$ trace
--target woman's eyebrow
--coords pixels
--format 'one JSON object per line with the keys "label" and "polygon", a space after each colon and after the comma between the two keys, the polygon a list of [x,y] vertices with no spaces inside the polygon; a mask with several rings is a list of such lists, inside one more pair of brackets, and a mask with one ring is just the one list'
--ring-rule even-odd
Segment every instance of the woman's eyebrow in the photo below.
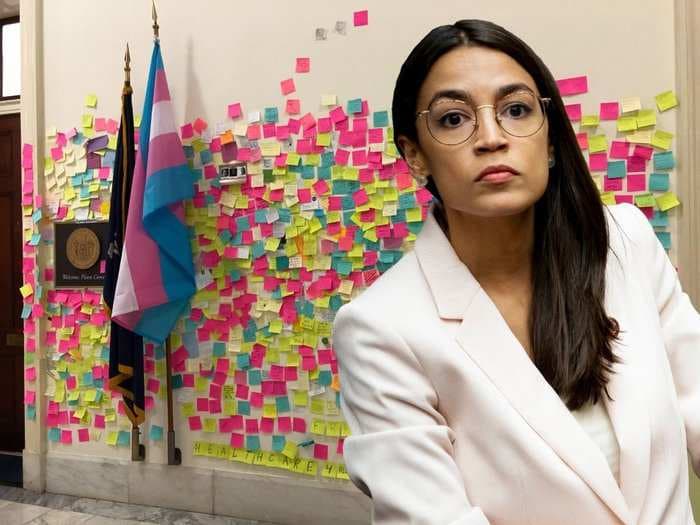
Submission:
{"label": "woman's eyebrow", "polygon": [[[461,100],[472,104],[474,101],[470,93],[466,91],[458,89],[446,89],[435,92],[428,105],[429,106],[436,100],[442,98],[449,98]],[[520,82],[516,82],[501,86],[497,89],[495,98],[499,99],[514,92],[524,90],[531,92],[534,92],[527,84]]]}

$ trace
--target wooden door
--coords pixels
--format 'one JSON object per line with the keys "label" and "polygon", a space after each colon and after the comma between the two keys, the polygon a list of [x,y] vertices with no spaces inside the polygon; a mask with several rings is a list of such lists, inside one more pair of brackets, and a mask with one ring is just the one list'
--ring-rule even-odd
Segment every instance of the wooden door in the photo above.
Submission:
{"label": "wooden door", "polygon": [[22,253],[21,211],[20,122],[19,115],[1,115],[0,120],[0,450],[21,451],[24,447],[23,390],[23,342],[21,313],[22,303],[19,291],[22,279],[21,267]]}

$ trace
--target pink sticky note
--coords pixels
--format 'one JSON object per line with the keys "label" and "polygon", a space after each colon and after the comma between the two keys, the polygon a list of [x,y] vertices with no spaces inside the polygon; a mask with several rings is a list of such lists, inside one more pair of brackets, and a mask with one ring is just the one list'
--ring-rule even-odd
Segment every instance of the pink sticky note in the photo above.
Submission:
{"label": "pink sticky note", "polygon": [[64,444],[72,444],[72,430],[66,429],[61,431],[61,435],[60,442]]}
{"label": "pink sticky note", "polygon": [[573,121],[581,121],[582,111],[581,104],[571,104],[569,105],[565,105],[565,109],[570,120]]}
{"label": "pink sticky note", "polygon": [[604,191],[622,191],[622,184],[623,178],[615,178],[611,179],[604,175],[603,188]]}
{"label": "pink sticky note", "polygon": [[600,110],[599,114],[601,120],[616,120],[619,116],[619,104],[616,102],[604,102],[600,104]]}
{"label": "pink sticky note", "polygon": [[644,172],[646,169],[646,161],[643,157],[631,156],[627,159],[627,173],[634,172]]}
{"label": "pink sticky note", "polygon": [[607,153],[603,152],[599,153],[589,154],[589,166],[592,171],[606,171],[608,162]]}
{"label": "pink sticky note", "polygon": [[293,431],[296,432],[301,433],[305,433],[306,431],[306,422],[304,418],[299,417],[295,417],[293,420]]}
{"label": "pink sticky note", "polygon": [[286,113],[287,113],[291,115],[300,113],[300,100],[298,99],[287,99],[286,104],[286,109],[285,107]]}
{"label": "pink sticky note", "polygon": [[368,25],[368,10],[363,10],[361,11],[357,11],[353,13],[353,25],[357,27],[360,26],[364,26]]}
{"label": "pink sticky note", "polygon": [[632,195],[623,195],[617,194],[614,196],[617,204],[626,203],[633,204],[634,202],[634,196]]}
{"label": "pink sticky note", "polygon": [[577,77],[573,77],[557,80],[556,82],[562,96],[567,96],[584,93],[588,92],[587,77],[585,76],[581,76]]}
{"label": "pink sticky note", "polygon": [[182,139],[187,139],[192,138],[194,134],[194,130],[193,129],[192,124],[189,123],[182,126],[181,127],[181,135]]}
{"label": "pink sticky note", "polygon": [[310,71],[310,57],[296,57],[296,64],[295,73],[305,73]]}
{"label": "pink sticky note", "polygon": [[291,77],[280,82],[281,89],[282,95],[286,95],[295,91],[295,86],[294,81]]}
{"label": "pink sticky note", "polygon": [[30,367],[25,370],[25,380],[30,382],[35,381],[36,377],[36,371],[35,367]]}
{"label": "pink sticky note", "polygon": [[147,386],[146,390],[155,394],[157,394],[159,390],[160,386],[160,382],[158,379],[154,378],[149,378],[147,382]]}
{"label": "pink sticky note", "polygon": [[653,153],[653,148],[648,146],[637,144],[634,148],[632,156],[642,158],[646,160],[651,160]]}
{"label": "pink sticky note", "polygon": [[585,150],[588,149],[588,137],[587,133],[577,133],[576,135],[579,146],[581,150]]}
{"label": "pink sticky note", "polygon": [[188,417],[189,429],[193,431],[197,431],[202,429],[202,424],[200,416],[192,416]]}
{"label": "pink sticky note", "polygon": [[611,145],[610,152],[610,158],[619,159],[626,159],[629,155],[629,148],[630,144],[625,141],[614,140]]}
{"label": "pink sticky note", "polygon": [[237,102],[228,105],[228,116],[233,119],[240,117],[242,113],[241,104]]}
{"label": "pink sticky note", "polygon": [[626,178],[627,178],[627,191],[629,192],[646,191],[646,177],[645,173],[639,173],[637,174],[628,174]]}
{"label": "pink sticky note", "polygon": [[51,149],[51,156],[54,161],[57,161],[63,158],[63,148],[59,146],[52,148]]}
{"label": "pink sticky note", "polygon": [[78,429],[78,436],[79,442],[85,442],[89,441],[89,429],[87,428],[82,428]]}
{"label": "pink sticky note", "polygon": [[242,434],[236,433],[232,433],[231,436],[230,441],[230,445],[235,448],[242,448],[244,444],[244,435]]}
{"label": "pink sticky note", "polygon": [[321,460],[328,460],[328,445],[316,443],[314,446],[314,458]]}
{"label": "pink sticky note", "polygon": [[105,415],[95,414],[94,424],[95,428],[105,428]]}

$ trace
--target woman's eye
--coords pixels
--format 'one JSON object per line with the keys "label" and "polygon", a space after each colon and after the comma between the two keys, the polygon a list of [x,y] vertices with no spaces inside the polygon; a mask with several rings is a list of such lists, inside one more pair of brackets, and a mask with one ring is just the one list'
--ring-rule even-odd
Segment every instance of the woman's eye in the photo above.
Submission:
{"label": "woman's eye", "polygon": [[527,105],[523,104],[516,104],[518,103],[507,106],[501,113],[507,118],[519,119],[528,116],[531,110]]}
{"label": "woman's eye", "polygon": [[463,113],[459,112],[449,112],[440,117],[439,121],[442,126],[449,127],[456,127],[461,125],[470,118]]}

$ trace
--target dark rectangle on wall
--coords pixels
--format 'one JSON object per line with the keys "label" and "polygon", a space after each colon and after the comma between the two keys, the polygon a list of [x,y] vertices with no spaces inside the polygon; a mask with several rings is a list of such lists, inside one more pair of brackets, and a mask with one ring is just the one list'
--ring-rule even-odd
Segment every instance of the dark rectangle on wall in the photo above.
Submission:
{"label": "dark rectangle on wall", "polygon": [[106,220],[97,222],[60,222],[54,224],[54,239],[55,287],[102,287],[104,282],[104,261],[107,255],[109,231],[109,224]]}

